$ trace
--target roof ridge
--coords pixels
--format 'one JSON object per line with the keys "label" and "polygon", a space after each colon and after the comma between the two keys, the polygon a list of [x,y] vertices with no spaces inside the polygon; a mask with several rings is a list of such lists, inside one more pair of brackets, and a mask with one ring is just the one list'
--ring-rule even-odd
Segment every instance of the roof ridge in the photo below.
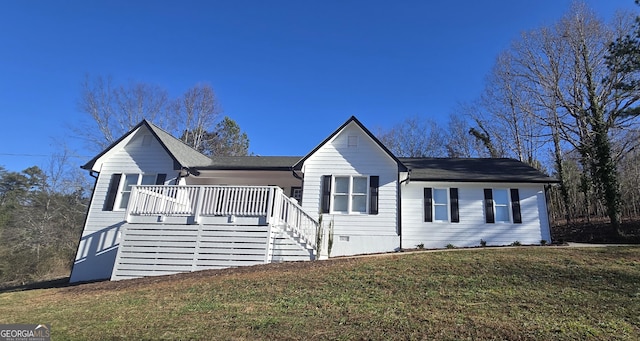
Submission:
{"label": "roof ridge", "polygon": [[[170,133],[145,119],[141,122],[144,123],[155,136],[163,147],[170,155],[176,163],[176,168],[185,167],[190,168],[196,166],[208,166],[211,162],[211,158],[205,155],[183,141],[177,138]],[[187,148],[182,150],[176,150],[177,147],[178,149]]]}

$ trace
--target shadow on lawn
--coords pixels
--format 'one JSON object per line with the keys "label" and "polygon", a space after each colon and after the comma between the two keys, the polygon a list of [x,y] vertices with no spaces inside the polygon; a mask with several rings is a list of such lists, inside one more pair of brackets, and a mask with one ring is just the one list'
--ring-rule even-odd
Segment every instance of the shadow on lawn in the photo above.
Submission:
{"label": "shadow on lawn", "polygon": [[19,285],[9,286],[0,287],[0,293],[14,292],[41,289],[47,289],[58,288],[71,287],[92,282],[85,282],[69,283],[69,276],[61,278]]}

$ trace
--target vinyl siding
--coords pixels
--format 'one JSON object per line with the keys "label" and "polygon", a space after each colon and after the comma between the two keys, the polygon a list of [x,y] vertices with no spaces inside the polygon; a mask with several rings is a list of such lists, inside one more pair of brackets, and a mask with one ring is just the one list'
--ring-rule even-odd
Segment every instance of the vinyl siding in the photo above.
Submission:
{"label": "vinyl siding", "polygon": [[95,185],[94,192],[76,257],[71,277],[72,282],[106,279],[110,277],[119,241],[119,231],[124,222],[125,210],[103,211],[103,204],[106,198],[112,173],[167,174],[166,183],[173,183],[178,172],[173,169],[173,161],[159,143],[153,138],[148,145],[143,146],[143,135],[149,135],[147,128],[141,128],[131,139],[123,142],[124,146],[118,145],[109,153],[103,163]]}
{"label": "vinyl siding", "polygon": [[[411,182],[402,186],[402,248],[414,248],[421,243],[426,248],[442,248],[449,244],[459,247],[466,247],[479,246],[481,239],[487,241],[487,245],[508,245],[516,241],[525,244],[539,244],[543,239],[550,243],[549,225],[543,185],[527,184],[451,183]],[[522,224],[506,223],[485,223],[484,197],[483,188],[518,188],[520,199]],[[423,191],[424,187],[441,188],[458,188],[460,223],[432,222],[424,222]]]}
{"label": "vinyl siding", "polygon": [[[399,239],[397,231],[397,187],[398,167],[396,162],[388,155],[354,123],[350,123],[306,160],[303,166],[304,178],[302,207],[310,214],[315,217],[319,217],[321,194],[321,184],[323,175],[346,176],[379,176],[379,211],[377,215],[359,214],[323,214],[323,225],[328,226],[330,222],[334,221],[334,244],[331,256],[349,255],[390,251],[399,248]],[[347,145],[349,136],[358,136],[358,147],[351,147]]]}

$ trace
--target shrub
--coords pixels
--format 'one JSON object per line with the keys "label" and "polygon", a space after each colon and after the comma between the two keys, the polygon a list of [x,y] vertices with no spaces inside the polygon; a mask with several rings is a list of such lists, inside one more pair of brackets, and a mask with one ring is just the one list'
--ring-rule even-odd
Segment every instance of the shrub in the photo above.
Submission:
{"label": "shrub", "polygon": [[511,246],[520,246],[522,245],[521,242],[517,241],[513,241],[515,242],[511,243]]}
{"label": "shrub", "polygon": [[480,246],[482,247],[486,247],[487,242],[485,241],[487,240],[481,239],[480,242]]}
{"label": "shrub", "polygon": [[421,244],[417,244],[416,247],[421,250],[424,249],[424,243],[419,243]]}
{"label": "shrub", "polygon": [[543,246],[547,245],[547,241],[543,239],[540,241],[540,245]]}
{"label": "shrub", "polygon": [[455,245],[454,245],[450,243],[446,245],[447,250],[448,249],[452,249],[456,248]]}

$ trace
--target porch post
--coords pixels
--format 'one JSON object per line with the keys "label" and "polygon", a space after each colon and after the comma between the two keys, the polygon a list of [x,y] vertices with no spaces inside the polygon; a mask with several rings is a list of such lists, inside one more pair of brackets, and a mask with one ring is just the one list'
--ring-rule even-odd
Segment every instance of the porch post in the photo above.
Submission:
{"label": "porch post", "polygon": [[195,209],[194,214],[194,223],[199,223],[202,210],[203,203],[204,197],[204,187],[202,186],[198,186],[197,189],[197,197]]}
{"label": "porch post", "polygon": [[138,192],[137,187],[138,186],[132,186],[131,192],[131,196],[127,205],[125,216],[125,221],[128,222],[131,220],[131,207],[136,205],[137,197],[138,197],[137,192]]}

